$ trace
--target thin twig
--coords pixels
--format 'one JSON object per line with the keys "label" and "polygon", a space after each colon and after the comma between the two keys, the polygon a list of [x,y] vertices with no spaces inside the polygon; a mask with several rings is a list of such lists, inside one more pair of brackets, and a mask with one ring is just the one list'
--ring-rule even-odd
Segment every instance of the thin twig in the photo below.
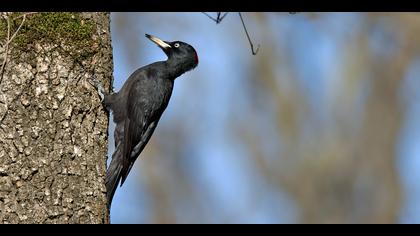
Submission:
{"label": "thin twig", "polygon": [[6,116],[8,112],[7,98],[6,98],[5,94],[2,94],[4,102],[5,111],[1,118],[0,119],[0,124],[2,124],[4,119]]}
{"label": "thin twig", "polygon": [[212,20],[216,22],[217,24],[217,19],[213,18],[212,16],[205,12],[201,12]]}
{"label": "thin twig", "polygon": [[8,54],[9,45],[10,37],[10,27],[11,29],[10,22],[10,18],[11,17],[7,16],[7,39],[5,47],[4,56],[3,62],[0,71],[0,85],[3,79],[4,71],[7,60]]}
{"label": "thin twig", "polygon": [[[4,71],[7,61],[9,49],[9,45],[16,36],[20,30],[24,23],[28,14],[34,14],[32,13],[26,13],[22,15],[23,19],[16,31],[15,31],[11,37],[10,36],[11,23],[10,22],[10,16],[7,16],[7,23],[8,29],[7,36],[7,40],[5,44],[4,58],[3,61],[0,71],[0,85],[1,83],[4,75]],[[15,19],[19,18],[20,17],[16,17]]]}
{"label": "thin twig", "polygon": [[254,47],[249,35],[246,27],[241,14],[242,13],[238,12],[239,15],[244,29],[247,37],[250,44],[251,50],[253,55],[256,55],[258,52],[260,47],[259,43],[256,50],[254,52]]}
{"label": "thin twig", "polygon": [[[260,46],[258,43],[256,50],[254,50],[254,46],[248,32],[241,13],[239,11],[238,13],[239,15],[245,32],[251,48],[252,54],[255,55],[258,53]],[[205,15],[212,20],[218,24],[227,16],[228,12],[227,12],[222,15],[222,12],[217,12],[217,14],[216,18],[213,17],[209,14],[205,12],[201,12]]]}
{"label": "thin twig", "polygon": [[[4,14],[6,14],[7,26],[7,40],[5,44],[6,44],[5,46],[4,57],[0,72],[0,84],[1,84],[3,77],[5,67],[7,58],[8,50],[8,45],[10,44],[6,43],[9,41],[10,37],[10,19],[7,15],[7,13]],[[1,125],[3,121],[8,112],[8,109],[7,100],[4,94],[2,94],[3,96],[5,108],[6,108],[4,113],[0,119],[0,123]]]}
{"label": "thin twig", "polygon": [[[10,16],[7,16],[7,39],[5,43],[4,59],[0,70],[0,86],[1,84],[4,76],[4,72],[8,57],[9,47],[9,46],[12,41],[16,36],[20,30],[24,23],[26,19],[26,16],[31,13],[27,13],[22,15],[23,18],[21,23],[17,29],[13,34],[14,35],[10,36],[11,30],[11,23]],[[3,93],[3,97],[5,101],[5,108],[6,108],[5,112],[0,119],[0,124],[2,124],[9,110],[8,106],[7,101],[4,94]]]}
{"label": "thin twig", "polygon": [[[219,18],[218,18],[219,22],[220,23],[225,17],[229,12],[226,12],[226,13]],[[219,17],[220,15],[217,16]]]}
{"label": "thin twig", "polygon": [[221,13],[223,12],[219,12],[218,11],[217,16],[216,18],[213,17],[209,14],[205,12],[201,12],[212,20],[216,22],[216,24],[219,24],[228,13],[229,12],[227,12],[222,15]]}
{"label": "thin twig", "polygon": [[26,19],[26,15],[28,14],[24,14],[23,17],[23,19],[17,30],[15,32],[7,43],[9,44],[15,37],[23,25]]}
{"label": "thin twig", "polygon": [[39,13],[37,12],[27,12],[29,13],[25,13],[21,15],[14,18],[13,17],[13,21],[23,17],[25,17],[29,15]]}

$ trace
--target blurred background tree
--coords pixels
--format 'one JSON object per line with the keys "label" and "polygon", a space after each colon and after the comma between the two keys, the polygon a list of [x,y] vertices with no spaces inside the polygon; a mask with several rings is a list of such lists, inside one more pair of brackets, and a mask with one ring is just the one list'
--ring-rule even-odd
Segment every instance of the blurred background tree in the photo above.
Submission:
{"label": "blurred background tree", "polygon": [[[200,58],[200,65],[193,71],[176,80],[173,97],[153,137],[137,162],[125,185],[117,191],[111,211],[111,222],[116,223],[420,223],[420,149],[418,144],[420,139],[419,117],[420,67],[418,36],[420,32],[420,14],[414,13],[249,13],[243,14],[255,46],[260,43],[261,47],[257,56],[252,56],[239,17],[230,13],[220,24],[216,24],[201,13],[112,13],[112,30],[115,70],[115,90],[119,89],[125,80],[136,68],[165,58],[164,54],[143,36],[148,33],[170,41],[181,40],[195,46]],[[114,152],[111,139],[109,153]]]}

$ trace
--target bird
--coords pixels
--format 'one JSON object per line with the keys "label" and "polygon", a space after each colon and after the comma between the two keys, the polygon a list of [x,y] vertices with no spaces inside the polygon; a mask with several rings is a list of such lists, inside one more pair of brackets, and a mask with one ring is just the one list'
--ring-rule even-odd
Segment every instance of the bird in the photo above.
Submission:
{"label": "bird", "polygon": [[106,172],[105,181],[106,186],[108,207],[111,207],[112,200],[119,183],[123,185],[136,160],[143,150],[150,139],[156,128],[163,113],[167,107],[173,90],[175,79],[187,72],[196,68],[199,62],[198,56],[196,50],[190,45],[181,41],[176,41],[168,42],[146,33],[145,36],[159,47],[167,55],[167,60],[155,62],[137,69],[132,73],[118,92],[114,93],[106,93],[101,83],[95,78],[92,79],[92,84],[96,87],[101,98],[101,100],[107,111],[111,110],[113,115],[113,119],[116,125],[114,132],[115,148],[111,162]]}

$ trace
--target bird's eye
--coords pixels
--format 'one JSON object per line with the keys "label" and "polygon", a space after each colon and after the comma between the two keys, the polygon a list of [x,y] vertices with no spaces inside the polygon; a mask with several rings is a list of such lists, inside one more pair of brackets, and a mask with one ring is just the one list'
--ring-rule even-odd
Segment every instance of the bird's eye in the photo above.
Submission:
{"label": "bird's eye", "polygon": [[179,43],[175,43],[174,46],[176,48],[177,48],[181,45]]}

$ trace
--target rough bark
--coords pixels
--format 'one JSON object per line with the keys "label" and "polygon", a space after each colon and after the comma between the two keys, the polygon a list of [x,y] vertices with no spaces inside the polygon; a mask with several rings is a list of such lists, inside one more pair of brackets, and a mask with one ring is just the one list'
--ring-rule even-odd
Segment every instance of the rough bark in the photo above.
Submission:
{"label": "rough bark", "polygon": [[[2,13],[0,28],[0,65],[4,65],[4,69],[0,73],[0,223],[109,223],[109,213],[106,202],[104,179],[106,169],[108,116],[101,105],[97,93],[87,80],[93,74],[109,88],[112,81],[112,52],[110,34],[110,17],[108,13],[32,13],[24,15],[23,13]],[[8,43],[16,31],[15,37]]]}

